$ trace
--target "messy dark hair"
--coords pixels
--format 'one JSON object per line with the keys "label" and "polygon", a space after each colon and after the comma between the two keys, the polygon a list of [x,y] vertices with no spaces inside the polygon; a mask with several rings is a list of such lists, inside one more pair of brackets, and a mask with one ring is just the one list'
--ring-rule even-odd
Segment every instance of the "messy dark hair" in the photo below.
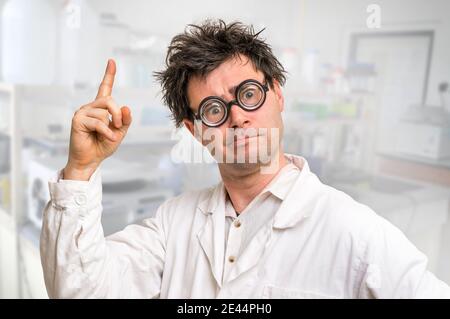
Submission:
{"label": "messy dark hair", "polygon": [[175,36],[168,47],[165,70],[158,72],[154,72],[154,76],[161,84],[164,102],[170,110],[176,127],[181,127],[183,119],[187,118],[193,120],[193,113],[189,106],[187,95],[187,85],[189,80],[195,76],[205,77],[225,61],[241,54],[247,57],[253,64],[255,68],[263,73],[268,83],[272,89],[274,79],[284,86],[286,80],[284,67],[273,54],[270,46],[258,37],[264,29],[255,34],[253,26],[247,26],[239,22],[227,24],[222,20],[206,20],[200,25],[189,24],[184,32]]}

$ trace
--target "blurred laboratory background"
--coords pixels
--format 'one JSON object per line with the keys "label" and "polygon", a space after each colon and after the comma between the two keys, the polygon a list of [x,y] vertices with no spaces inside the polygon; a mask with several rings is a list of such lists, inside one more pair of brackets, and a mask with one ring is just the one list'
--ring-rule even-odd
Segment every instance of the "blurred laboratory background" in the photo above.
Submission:
{"label": "blurred laboratory background", "polygon": [[163,69],[167,46],[173,36],[183,31],[187,24],[199,22],[206,18],[220,18],[252,24],[256,30],[265,29],[262,35],[269,43],[289,73],[285,88],[285,132],[284,145],[286,152],[304,156],[322,181],[344,191],[393,223],[429,258],[429,269],[450,284],[450,226],[449,215],[450,179],[450,0],[379,0],[375,6],[367,0],[286,0],[279,1],[140,0],[0,0],[0,298],[47,298],[39,255],[39,239],[43,208],[49,199],[48,180],[66,164],[71,118],[79,107],[93,100],[108,58],[116,58],[118,69],[113,97],[119,104],[131,106],[134,121],[124,142],[116,154],[103,163],[103,227],[108,235],[129,224],[151,216],[162,202],[185,191],[211,186],[220,181],[216,165],[205,157],[204,163],[188,163],[182,159],[199,146],[184,129],[175,130],[168,111],[161,102],[160,89],[151,72]]}

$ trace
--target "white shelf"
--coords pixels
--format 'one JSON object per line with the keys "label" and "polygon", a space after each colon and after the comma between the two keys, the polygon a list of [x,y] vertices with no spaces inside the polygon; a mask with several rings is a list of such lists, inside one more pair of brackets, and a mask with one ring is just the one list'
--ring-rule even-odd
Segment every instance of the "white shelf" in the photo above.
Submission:
{"label": "white shelf", "polygon": [[0,83],[0,94],[7,98],[2,101],[7,103],[1,105],[0,116],[5,119],[2,124],[3,126],[1,132],[10,137],[9,146],[9,160],[10,166],[9,177],[9,212],[0,206],[0,272],[0,282],[4,282],[0,287],[0,297],[5,298],[18,298],[22,297],[20,286],[21,274],[18,268],[19,261],[18,257],[17,244],[19,239],[18,228],[22,206],[20,195],[22,191],[21,178],[21,167],[22,159],[21,155],[22,143],[22,137],[18,119],[20,118],[19,109],[16,104],[16,90],[15,86],[8,84]]}
{"label": "white shelf", "polygon": [[377,155],[393,159],[409,161],[410,162],[429,165],[431,166],[450,169],[450,158],[432,159],[430,158],[413,155],[399,153],[395,153],[379,152]]}

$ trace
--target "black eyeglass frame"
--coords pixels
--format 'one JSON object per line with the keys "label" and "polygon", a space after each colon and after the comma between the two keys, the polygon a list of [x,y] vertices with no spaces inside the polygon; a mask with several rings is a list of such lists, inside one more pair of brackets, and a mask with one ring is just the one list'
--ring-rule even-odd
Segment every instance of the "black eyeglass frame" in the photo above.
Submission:
{"label": "black eyeglass frame", "polygon": [[[211,127],[217,127],[221,125],[227,121],[232,105],[237,105],[244,110],[249,112],[254,111],[260,108],[265,102],[267,93],[269,90],[267,83],[263,84],[258,81],[254,79],[249,79],[240,83],[236,88],[234,93],[235,99],[229,102],[227,102],[222,98],[218,96],[209,96],[203,99],[200,103],[199,107],[198,112],[193,114],[194,119],[201,120],[206,126]],[[248,107],[240,102],[238,93],[243,86],[249,83],[254,84],[260,88],[263,96],[260,102],[254,107]],[[201,117],[202,112],[202,108],[207,104],[205,103],[212,100],[216,100],[225,106],[225,114],[222,120],[216,123],[211,123]]]}

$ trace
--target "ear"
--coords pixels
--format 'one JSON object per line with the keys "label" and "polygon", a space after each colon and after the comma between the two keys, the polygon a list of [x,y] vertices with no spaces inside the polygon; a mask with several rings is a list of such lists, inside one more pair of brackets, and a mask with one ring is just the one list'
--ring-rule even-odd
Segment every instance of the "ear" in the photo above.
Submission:
{"label": "ear", "polygon": [[194,131],[194,124],[191,120],[187,119],[183,119],[183,122],[185,126],[190,132],[195,138]]}
{"label": "ear", "polygon": [[194,138],[195,139],[202,144],[202,128],[197,121],[194,121],[194,122],[188,119],[183,119],[183,123],[187,129],[192,135]]}
{"label": "ear", "polygon": [[284,111],[284,95],[283,95],[280,83],[276,80],[273,80],[273,90],[276,98],[279,104],[280,109],[280,113]]}

